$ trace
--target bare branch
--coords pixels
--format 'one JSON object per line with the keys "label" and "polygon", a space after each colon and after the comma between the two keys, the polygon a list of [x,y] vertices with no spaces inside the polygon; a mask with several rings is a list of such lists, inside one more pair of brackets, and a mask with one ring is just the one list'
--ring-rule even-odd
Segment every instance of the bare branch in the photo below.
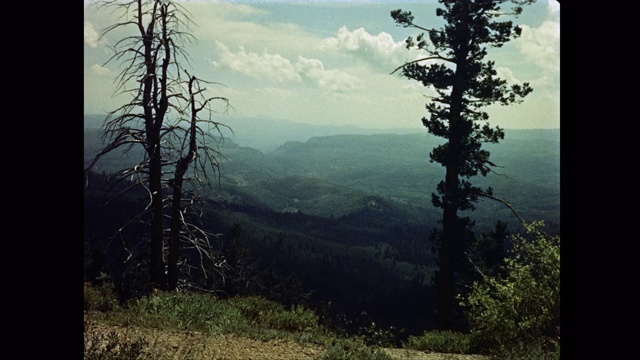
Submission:
{"label": "bare branch", "polygon": [[441,60],[453,63],[455,63],[456,62],[452,59],[443,57],[439,55],[435,55],[437,56],[433,56],[422,58],[408,62],[398,67],[391,72],[390,75],[394,74],[394,73],[403,68],[411,64],[417,63],[422,61],[433,60]]}
{"label": "bare branch", "polygon": [[477,265],[473,262],[471,258],[465,250],[464,253],[466,257],[469,262],[480,275],[484,278],[486,278],[490,276],[485,275]]}
{"label": "bare branch", "polygon": [[510,203],[506,202],[506,201],[492,195],[488,194],[485,192],[478,192],[480,193],[476,193],[476,195],[483,197],[489,198],[490,199],[501,203],[509,208],[522,224],[525,224],[525,221],[521,218],[517,212]]}

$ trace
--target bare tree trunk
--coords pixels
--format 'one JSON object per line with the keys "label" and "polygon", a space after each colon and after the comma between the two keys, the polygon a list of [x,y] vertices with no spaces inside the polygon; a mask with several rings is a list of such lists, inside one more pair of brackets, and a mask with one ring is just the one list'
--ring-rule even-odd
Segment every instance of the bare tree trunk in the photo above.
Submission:
{"label": "bare tree trunk", "polygon": [[180,250],[180,232],[182,228],[181,211],[180,209],[182,200],[182,191],[183,177],[181,176],[175,178],[171,214],[171,224],[169,240],[169,250],[167,267],[168,269],[168,281],[167,290],[173,290],[177,288],[178,276],[178,262]]}
{"label": "bare tree trunk", "polygon": [[165,279],[164,249],[163,228],[163,207],[162,188],[160,179],[161,171],[160,165],[159,150],[152,160],[151,158],[149,168],[150,180],[150,190],[152,194],[152,207],[150,257],[150,264],[151,286],[158,289],[164,289],[166,284]]}
{"label": "bare tree trunk", "polygon": [[[202,154],[194,168],[195,178],[200,181],[199,171],[209,186],[208,167],[218,168],[217,151],[209,147],[204,139],[211,135],[199,127],[201,122],[218,128],[219,123],[198,118],[198,112],[204,109],[212,111],[209,101],[221,100],[228,104],[228,100],[223,97],[206,98],[197,78],[189,76],[188,87],[188,99],[183,86],[185,82],[181,75],[189,72],[177,61],[185,54],[180,44],[193,37],[190,33],[179,29],[184,24],[188,30],[189,16],[177,2],[167,1],[128,0],[124,1],[104,0],[98,6],[123,10],[124,20],[108,27],[103,32],[103,36],[120,27],[136,26],[137,34],[125,37],[114,46],[114,54],[109,61],[122,60],[126,67],[118,77],[118,90],[132,95],[133,100],[112,112],[105,124],[104,136],[109,142],[90,164],[89,169],[104,155],[119,148],[131,148],[134,144],[142,146],[145,152],[144,158],[135,166],[115,172],[121,182],[134,174],[141,175],[135,187],[140,186],[149,194],[149,206],[135,218],[149,225],[147,236],[150,242],[148,258],[150,287],[157,289],[175,289],[177,285],[180,242],[186,240],[200,247],[199,236],[207,237],[207,233],[186,219],[182,204],[185,197],[183,185],[191,179],[186,175],[196,156]],[[182,117],[191,115],[188,130],[179,126]],[[171,108],[178,117],[178,126],[168,120]],[[190,234],[185,232],[196,228],[198,238],[189,238]],[[174,192],[170,202],[165,197],[169,188]],[[174,178],[167,178],[168,169],[174,170]],[[165,259],[167,240],[169,247],[168,259]],[[140,81],[135,87],[130,87],[129,82]],[[118,111],[121,115],[111,118]]]}
{"label": "bare tree trunk", "polygon": [[162,174],[160,132],[162,122],[154,111],[154,107],[156,98],[154,93],[156,77],[156,61],[154,57],[153,41],[155,28],[155,8],[157,4],[155,2],[151,20],[146,29],[143,24],[142,3],[138,0],[138,27],[143,40],[146,69],[145,77],[143,81],[143,104],[146,138],[145,148],[149,159],[149,189],[152,199],[151,208],[150,270],[151,284],[153,288],[165,289],[164,269],[163,213]]}
{"label": "bare tree trunk", "polygon": [[168,270],[168,290],[173,290],[177,287],[178,273],[178,269],[177,264],[180,251],[180,232],[183,223],[182,218],[182,214],[180,209],[182,200],[183,190],[184,176],[195,156],[197,149],[197,114],[200,109],[196,108],[193,88],[196,78],[191,76],[189,83],[189,98],[191,114],[190,127],[188,132],[189,142],[187,154],[178,161],[176,167],[173,185],[174,192],[172,205],[171,224],[169,243]]}

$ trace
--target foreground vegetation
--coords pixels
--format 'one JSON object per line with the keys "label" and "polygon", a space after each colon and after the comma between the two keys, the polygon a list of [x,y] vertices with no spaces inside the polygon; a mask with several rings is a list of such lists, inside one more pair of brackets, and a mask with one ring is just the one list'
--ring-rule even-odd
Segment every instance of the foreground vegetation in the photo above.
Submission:
{"label": "foreground vegetation", "polygon": [[[355,359],[388,360],[395,359],[380,346],[371,343],[380,340],[380,331],[371,331],[362,336],[346,337],[327,329],[316,314],[302,306],[294,306],[288,309],[279,304],[260,297],[242,297],[226,299],[216,299],[209,294],[183,293],[158,293],[123,304],[119,304],[109,285],[97,286],[85,283],[85,302],[84,358],[108,360],[127,359],[182,359],[227,358],[204,350],[205,337],[225,336],[224,346],[235,339],[244,338],[263,342],[280,341],[299,344],[306,348],[318,349],[310,358],[328,360],[350,360]],[[154,330],[184,334],[184,337],[177,337],[173,343],[162,342]],[[462,349],[454,340],[446,350],[459,354]],[[427,352],[444,349],[437,344],[439,340],[433,340],[434,346],[421,349]],[[277,353],[277,358],[288,358],[282,353]],[[441,339],[442,335],[436,333],[435,339]],[[295,353],[292,358],[299,359],[300,355]],[[469,358],[482,359],[482,355]],[[109,331],[97,331],[106,327]],[[180,348],[175,342],[180,341]]]}
{"label": "foreground vegetation", "polygon": [[209,336],[232,335],[260,341],[282,340],[323,348],[322,359],[392,359],[377,347],[367,345],[364,337],[347,338],[330,331],[322,325],[320,317],[310,310],[298,305],[286,308],[280,304],[258,297],[240,297],[225,299],[217,299],[206,293],[157,293],[119,305],[115,295],[108,284],[97,287],[86,282],[84,291],[85,325],[85,359],[157,359],[172,358],[191,359],[200,358],[198,346],[184,350],[178,355],[168,349],[157,349],[157,343],[141,337],[133,336],[133,332],[124,331],[124,336],[118,335],[115,330],[105,335],[92,330],[99,326],[111,326],[125,328],[155,329]]}

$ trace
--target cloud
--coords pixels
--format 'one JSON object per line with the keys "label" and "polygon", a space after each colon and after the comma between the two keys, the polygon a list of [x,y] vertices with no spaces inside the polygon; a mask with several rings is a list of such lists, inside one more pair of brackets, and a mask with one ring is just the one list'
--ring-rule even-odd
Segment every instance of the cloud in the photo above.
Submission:
{"label": "cloud", "polygon": [[361,81],[357,77],[350,75],[346,72],[334,69],[330,70],[325,70],[322,61],[315,59],[307,59],[299,55],[296,64],[296,68],[300,74],[313,82],[318,86],[322,88],[337,92],[347,92],[360,89],[362,86]]}
{"label": "cloud", "polygon": [[511,69],[503,67],[498,67],[497,69],[496,67],[497,76],[501,79],[505,80],[510,84],[517,84],[522,83],[521,81],[516,78]]}
{"label": "cloud", "polygon": [[220,56],[220,60],[211,62],[214,67],[227,69],[237,73],[257,79],[269,80],[277,83],[298,82],[305,80],[314,86],[338,92],[344,92],[359,89],[361,85],[360,79],[338,69],[326,70],[322,61],[298,56],[295,64],[288,59],[278,54],[248,52],[241,45],[238,52],[233,52],[224,44],[218,41],[216,45]]}
{"label": "cloud", "polygon": [[99,35],[97,31],[95,29],[92,23],[88,21],[85,21],[84,26],[84,40],[87,45],[92,48],[97,48],[99,43]]}
{"label": "cloud", "polygon": [[186,1],[181,5],[186,7],[191,14],[201,17],[223,19],[240,19],[258,16],[264,16],[269,14],[269,12],[252,6],[240,3],[230,3],[226,1]]}
{"label": "cloud", "polygon": [[272,15],[270,11],[253,7],[249,5],[223,1],[214,3],[194,3],[190,1],[184,4],[193,15],[192,19],[196,25],[192,27],[193,33],[199,43],[214,43],[218,41],[227,44],[242,45],[247,49],[268,49],[272,53],[276,53],[292,59],[310,49],[317,37],[306,32],[298,25],[287,23],[271,21]]}
{"label": "cloud", "polygon": [[560,3],[556,0],[547,0],[547,9],[548,13],[550,16],[555,17],[559,15],[560,11]]}
{"label": "cloud", "polygon": [[217,49],[220,54],[220,61],[212,61],[214,68],[225,68],[243,75],[259,79],[266,79],[278,82],[300,81],[301,79],[294,66],[289,60],[277,54],[271,54],[265,53],[259,54],[252,52],[247,52],[241,45],[238,52],[234,53],[223,43],[216,41],[216,45]]}
{"label": "cloud", "polygon": [[99,76],[110,76],[114,73],[111,70],[98,64],[95,64],[91,66],[90,70],[92,74]]}
{"label": "cloud", "polygon": [[546,75],[553,75],[559,73],[559,55],[560,29],[559,22],[551,21],[546,21],[536,28],[533,28],[526,25],[521,26],[523,29],[521,38],[515,44],[519,51],[532,63],[542,68]]}
{"label": "cloud", "polygon": [[346,26],[342,26],[335,37],[329,37],[324,40],[325,48],[334,48],[349,53],[375,65],[387,65],[391,64],[395,65],[404,63],[410,54],[415,60],[419,54],[416,51],[410,52],[406,49],[404,41],[397,42],[393,40],[392,36],[386,32],[382,32],[377,35],[369,34],[363,27],[350,31]]}

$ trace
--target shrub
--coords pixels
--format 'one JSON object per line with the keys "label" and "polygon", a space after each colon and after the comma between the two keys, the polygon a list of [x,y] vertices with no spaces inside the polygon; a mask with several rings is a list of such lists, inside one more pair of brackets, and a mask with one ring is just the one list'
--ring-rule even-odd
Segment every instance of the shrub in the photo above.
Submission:
{"label": "shrub", "polygon": [[89,311],[100,311],[105,312],[114,310],[120,305],[112,285],[106,282],[98,286],[95,286],[88,282],[85,282],[83,291],[84,295],[84,310]]}
{"label": "shrub", "polygon": [[513,247],[505,259],[505,276],[497,278],[486,277],[480,282],[476,282],[467,298],[460,302],[465,309],[471,325],[471,345],[474,351],[491,354],[505,353],[511,350],[524,353],[534,348],[550,354],[559,352],[560,328],[560,236],[548,236],[539,230],[543,225],[542,221],[525,225],[525,235],[518,234],[513,237]]}
{"label": "shrub", "polygon": [[396,328],[395,326],[383,327],[375,323],[371,317],[363,310],[357,317],[349,318],[344,314],[340,314],[332,318],[326,323],[336,335],[344,337],[357,337],[363,340],[367,346],[396,347],[401,345],[401,338],[406,330]]}
{"label": "shrub", "polygon": [[237,305],[245,317],[251,322],[266,326],[273,329],[293,332],[298,331],[308,331],[318,329],[318,317],[314,312],[299,305],[292,305],[290,310],[288,311],[280,304],[273,302],[261,297],[246,297],[244,298],[236,298],[233,300]]}
{"label": "shrub", "polygon": [[469,335],[457,332],[435,330],[433,331],[426,331],[420,336],[410,336],[403,345],[404,348],[423,351],[446,353],[469,354],[470,352],[470,339]]}

